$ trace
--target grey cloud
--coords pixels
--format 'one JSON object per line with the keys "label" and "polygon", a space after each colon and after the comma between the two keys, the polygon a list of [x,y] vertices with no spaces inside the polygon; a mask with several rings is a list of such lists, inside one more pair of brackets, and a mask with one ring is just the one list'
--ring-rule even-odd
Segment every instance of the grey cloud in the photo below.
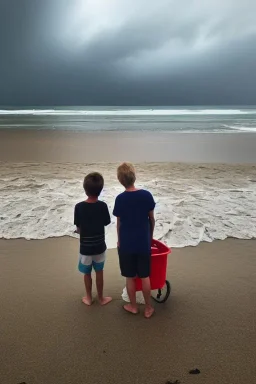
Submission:
{"label": "grey cloud", "polygon": [[[0,7],[0,104],[103,104],[107,105],[128,104],[252,104],[256,103],[256,78],[254,74],[256,61],[256,29],[254,19],[256,4],[253,0],[243,0],[230,1],[210,0],[206,2],[183,0],[179,2],[167,0],[161,2],[138,0],[129,2],[121,0],[95,0],[94,2],[78,0],[47,0],[43,2],[38,0],[1,0]],[[109,12],[106,3],[111,6]],[[101,13],[101,6],[106,8]]]}

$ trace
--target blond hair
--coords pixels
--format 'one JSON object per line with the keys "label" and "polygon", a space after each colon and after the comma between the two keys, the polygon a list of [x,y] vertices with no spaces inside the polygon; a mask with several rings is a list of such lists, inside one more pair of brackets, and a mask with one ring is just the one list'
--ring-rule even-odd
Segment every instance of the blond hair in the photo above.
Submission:
{"label": "blond hair", "polygon": [[130,163],[123,162],[118,168],[117,171],[117,176],[120,183],[126,188],[130,187],[134,185],[136,179],[135,170],[134,166]]}

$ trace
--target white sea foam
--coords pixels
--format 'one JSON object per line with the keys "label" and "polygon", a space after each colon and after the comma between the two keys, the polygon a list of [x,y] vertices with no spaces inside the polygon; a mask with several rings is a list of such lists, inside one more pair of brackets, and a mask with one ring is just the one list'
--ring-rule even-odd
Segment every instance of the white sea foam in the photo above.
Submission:
{"label": "white sea foam", "polygon": [[28,110],[23,109],[21,110],[0,110],[0,115],[17,115],[52,116],[96,116],[167,116],[198,115],[239,115],[256,114],[256,110],[224,109],[157,109],[119,109],[113,110],[109,109],[105,110],[98,110],[76,109],[65,110],[57,109],[26,109]]}
{"label": "white sea foam", "polygon": [[245,126],[231,125],[224,125],[225,128],[233,129],[234,130],[244,132],[256,132],[256,127],[249,126]]}
{"label": "white sea foam", "polygon": [[[194,246],[203,241],[211,242],[215,239],[224,239],[229,236],[244,239],[256,238],[256,167],[242,166],[238,167],[226,166],[194,166],[163,164],[148,164],[138,166],[138,174],[139,186],[149,189],[154,195],[156,202],[156,226],[155,237],[164,241],[170,246],[175,247]],[[48,164],[11,164],[0,163],[0,237],[8,239],[12,238],[41,239],[66,235],[75,236],[73,222],[73,210],[75,203],[84,198],[81,179],[85,173],[97,169],[104,174],[106,182],[102,197],[107,203],[111,213],[115,197],[122,189],[116,181],[114,164],[77,165],[65,164],[60,165]],[[112,221],[106,232],[107,243],[109,248],[116,247],[116,236],[115,219],[112,215]]]}

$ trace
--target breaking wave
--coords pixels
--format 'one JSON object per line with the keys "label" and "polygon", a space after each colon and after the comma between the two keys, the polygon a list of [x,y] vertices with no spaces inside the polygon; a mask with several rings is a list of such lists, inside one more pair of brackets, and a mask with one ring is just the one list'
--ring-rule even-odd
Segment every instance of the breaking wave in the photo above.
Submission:
{"label": "breaking wave", "polygon": [[[164,241],[170,246],[174,247],[195,246],[202,241],[210,242],[216,239],[223,239],[230,237],[245,239],[256,238],[256,167],[244,166],[235,167],[218,165],[214,166],[208,166],[160,164],[146,164],[137,167],[139,184],[153,193],[156,201],[156,224],[155,237]],[[115,197],[122,189],[115,179],[115,165],[111,164],[78,165],[64,164],[60,165],[48,164],[11,164],[0,163],[0,237],[8,239],[14,238],[41,239],[66,235],[75,237],[73,222],[73,210],[76,203],[84,198],[81,179],[85,173],[95,169],[102,172],[105,176],[106,186],[102,194],[102,199],[107,202],[111,213]],[[112,215],[112,222],[106,230],[108,248],[116,247],[116,234],[115,219]]]}
{"label": "breaking wave", "polygon": [[241,115],[256,114],[256,110],[226,109],[108,109],[104,110],[90,109],[66,109],[68,110],[60,109],[21,109],[19,110],[0,110],[0,115],[19,115],[48,116],[167,116],[198,115]]}
{"label": "breaking wave", "polygon": [[224,125],[224,127],[232,130],[244,132],[256,132],[256,127],[249,126],[245,126],[231,125]]}

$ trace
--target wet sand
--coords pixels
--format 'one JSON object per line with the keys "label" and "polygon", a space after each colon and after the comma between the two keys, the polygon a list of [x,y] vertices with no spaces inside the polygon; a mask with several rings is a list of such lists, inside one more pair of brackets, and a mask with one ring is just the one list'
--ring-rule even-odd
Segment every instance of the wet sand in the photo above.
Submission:
{"label": "wet sand", "polygon": [[[178,379],[181,383],[229,384],[254,383],[256,379],[255,319],[256,275],[255,241],[227,240],[210,244],[202,243],[196,248],[174,249],[169,259],[168,277],[172,285],[171,298],[164,304],[156,304],[156,314],[151,320],[145,320],[142,315],[131,316],[122,310],[121,294],[124,284],[119,274],[116,250],[109,252],[106,267],[106,293],[113,296],[114,301],[103,309],[96,303],[90,308],[84,306],[80,300],[83,293],[82,277],[77,270],[77,240],[65,237],[40,241],[12,240],[0,240],[0,307],[0,382],[6,384],[17,384],[23,382],[28,384],[137,383],[159,384]],[[202,373],[196,376],[189,375],[188,371],[198,367]]]}
{"label": "wet sand", "polygon": [[8,161],[17,162],[22,161],[47,162],[117,162],[127,160],[134,162],[176,162],[199,163],[235,163],[239,164],[256,163],[256,134],[244,133],[213,133],[183,133],[145,132],[101,132],[89,133],[65,131],[21,130],[12,130],[0,130],[0,161]]}

